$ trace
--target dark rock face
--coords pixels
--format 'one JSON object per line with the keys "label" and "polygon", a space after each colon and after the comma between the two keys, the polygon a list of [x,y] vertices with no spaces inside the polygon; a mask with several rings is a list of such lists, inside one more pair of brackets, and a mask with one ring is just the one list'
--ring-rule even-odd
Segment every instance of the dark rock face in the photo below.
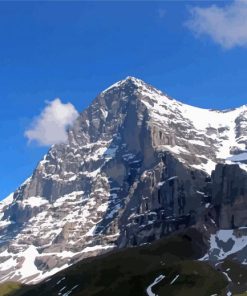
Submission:
{"label": "dark rock face", "polygon": [[[34,274],[37,281],[88,256],[93,256],[117,248],[147,243],[178,230],[183,229],[198,222],[204,214],[206,205],[212,202],[221,227],[238,226],[245,222],[244,213],[237,215],[238,203],[242,206],[245,193],[238,189],[238,181],[231,182],[232,175],[238,174],[242,187],[245,177],[235,166],[225,169],[226,173],[221,172],[220,165],[215,171],[212,182],[209,176],[217,160],[221,158],[221,149],[228,145],[228,141],[233,130],[237,131],[237,139],[242,141],[245,136],[242,117],[246,118],[243,112],[233,111],[230,126],[224,126],[224,112],[205,110],[185,105],[174,100],[142,81],[134,78],[128,78],[117,83],[97,96],[89,108],[82,112],[74,124],[68,131],[68,143],[52,146],[29,179],[15,191],[12,202],[1,206],[2,218],[0,222],[1,251],[0,256],[0,281],[11,278],[24,281]],[[242,151],[243,143],[235,142],[233,152]],[[211,125],[211,116],[222,118],[215,126]],[[27,259],[33,273],[27,275],[25,264]],[[230,188],[225,188],[226,184],[233,184]],[[209,117],[209,123],[205,122],[205,117]],[[7,272],[5,267],[11,265]]]}
{"label": "dark rock face", "polygon": [[213,172],[212,177],[213,186],[212,189],[213,203],[218,212],[218,224],[220,228],[226,229],[239,227],[243,226],[247,226],[247,216],[246,212],[247,206],[247,172],[241,169],[238,164],[227,165],[223,164],[218,164],[215,171]]}
{"label": "dark rock face", "polygon": [[180,229],[185,228],[195,223],[197,217],[203,209],[201,196],[197,193],[196,188],[204,188],[206,175],[199,171],[191,171],[186,168],[169,153],[160,153],[157,163],[153,168],[147,171],[142,175],[140,180],[132,192],[125,211],[122,216],[121,223],[127,226],[124,230],[124,235],[120,245],[139,245],[159,238]]}

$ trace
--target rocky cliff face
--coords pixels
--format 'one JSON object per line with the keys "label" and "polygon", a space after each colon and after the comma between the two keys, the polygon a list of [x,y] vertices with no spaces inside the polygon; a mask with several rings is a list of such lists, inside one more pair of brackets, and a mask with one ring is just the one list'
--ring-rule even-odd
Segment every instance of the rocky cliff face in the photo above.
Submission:
{"label": "rocky cliff face", "polygon": [[237,164],[228,165],[222,164],[218,164],[216,170],[212,173],[213,187],[213,203],[218,213],[218,220],[217,222],[220,228],[225,229],[236,228],[244,226],[247,226],[247,215],[246,211],[247,207],[247,172],[241,169],[241,167]]}
{"label": "rocky cliff face", "polygon": [[[38,165],[33,174],[9,199],[1,204],[2,217],[0,223],[1,246],[0,261],[0,280],[12,279],[28,282],[38,281],[86,257],[96,255],[114,248],[144,244],[176,230],[185,228],[197,222],[211,203],[217,211],[219,227],[242,226],[247,221],[242,208],[245,203],[246,173],[240,169],[238,164],[229,166],[219,164],[211,180],[210,175],[217,162],[245,160],[246,131],[244,127],[247,120],[247,106],[228,111],[214,111],[201,109],[183,104],[172,99],[139,79],[128,77],[102,92],[93,102],[89,108],[82,112],[74,124],[68,131],[68,143],[53,146]],[[240,176],[234,181],[228,181],[232,174]],[[242,169],[246,169],[243,162]]]}

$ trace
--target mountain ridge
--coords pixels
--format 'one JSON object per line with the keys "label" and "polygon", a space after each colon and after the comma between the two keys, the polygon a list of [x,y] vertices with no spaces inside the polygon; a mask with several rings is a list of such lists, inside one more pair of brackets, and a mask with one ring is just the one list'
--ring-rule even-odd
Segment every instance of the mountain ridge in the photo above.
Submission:
{"label": "mountain ridge", "polygon": [[[185,229],[191,225],[199,224],[199,228],[208,227],[208,236],[215,233],[220,225],[230,226],[231,222],[231,212],[239,210],[233,198],[234,209],[227,207],[221,214],[217,214],[213,207],[218,205],[218,196],[221,188],[213,184],[210,176],[217,162],[232,168],[235,164],[241,169],[235,172],[245,180],[246,165],[245,160],[247,133],[245,129],[247,121],[247,108],[243,107],[227,113],[202,109],[184,104],[171,98],[142,81],[132,77],[127,77],[101,92],[87,109],[83,111],[68,132],[68,143],[52,146],[29,179],[17,189],[10,204],[2,204],[1,209],[2,217],[0,221],[0,282],[12,279],[27,283],[35,283],[87,257],[97,255],[113,249],[143,244],[170,234],[179,229]],[[230,213],[223,222],[219,222],[217,227],[213,225],[226,211]],[[203,221],[205,212],[213,217],[214,223]],[[216,184],[221,182],[220,173],[213,179]],[[221,166],[217,165],[216,171],[220,172]],[[226,176],[231,180],[231,172],[227,169],[230,175]],[[32,272],[27,273],[27,265]],[[241,163],[235,157],[242,158]],[[226,198],[220,202],[225,203]]]}
{"label": "mountain ridge", "polygon": [[247,104],[244,104],[239,106],[227,108],[225,109],[209,108],[197,106],[192,105],[179,100],[180,99],[173,98],[175,97],[169,95],[165,92],[157,89],[157,88],[150,84],[145,82],[143,79],[133,76],[126,76],[126,77],[112,84],[108,87],[98,94],[99,95],[102,93],[104,93],[109,90],[115,87],[117,87],[125,83],[126,82],[130,81],[137,84],[135,85],[137,86],[143,84],[147,85],[152,88],[156,90],[158,93],[163,95],[167,97],[171,100],[175,101],[184,105],[186,105],[192,107],[209,111],[221,112],[225,113],[240,109],[244,109],[247,108]]}

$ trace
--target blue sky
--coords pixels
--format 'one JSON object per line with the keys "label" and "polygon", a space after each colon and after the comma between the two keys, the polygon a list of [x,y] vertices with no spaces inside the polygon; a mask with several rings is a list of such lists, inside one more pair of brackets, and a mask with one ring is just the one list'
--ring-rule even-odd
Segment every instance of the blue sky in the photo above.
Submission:
{"label": "blue sky", "polygon": [[40,147],[37,143],[29,143],[24,135],[35,117],[39,115],[46,106],[46,101],[51,101],[59,97],[63,103],[72,103],[79,112],[87,107],[96,95],[111,84],[129,75],[138,77],[162,90],[175,98],[187,103],[203,107],[224,109],[247,104],[246,82],[247,72],[247,11],[244,3],[240,1],[212,1],[110,2],[0,2],[0,131],[1,135],[0,156],[0,200],[11,192],[31,174],[37,163],[49,147],[45,146]]}

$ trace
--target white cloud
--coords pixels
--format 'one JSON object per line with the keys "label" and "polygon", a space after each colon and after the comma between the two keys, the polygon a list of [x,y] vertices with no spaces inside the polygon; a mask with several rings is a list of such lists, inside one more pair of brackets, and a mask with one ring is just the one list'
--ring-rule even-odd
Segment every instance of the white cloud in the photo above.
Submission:
{"label": "white cloud", "polygon": [[31,125],[30,129],[25,131],[25,135],[29,141],[34,141],[43,146],[49,146],[55,144],[61,143],[67,141],[67,134],[66,130],[69,125],[71,125],[78,115],[78,113],[75,108],[71,103],[63,104],[59,98],[47,103],[47,105],[38,117],[34,119],[33,123]]}
{"label": "white cloud", "polygon": [[223,48],[230,49],[234,47],[240,46],[247,47],[247,0],[235,0],[226,5],[220,6],[212,5],[208,7],[195,7],[190,10],[191,14],[191,18],[186,24],[192,31],[198,35],[207,35],[213,39],[216,43],[220,44]]}

